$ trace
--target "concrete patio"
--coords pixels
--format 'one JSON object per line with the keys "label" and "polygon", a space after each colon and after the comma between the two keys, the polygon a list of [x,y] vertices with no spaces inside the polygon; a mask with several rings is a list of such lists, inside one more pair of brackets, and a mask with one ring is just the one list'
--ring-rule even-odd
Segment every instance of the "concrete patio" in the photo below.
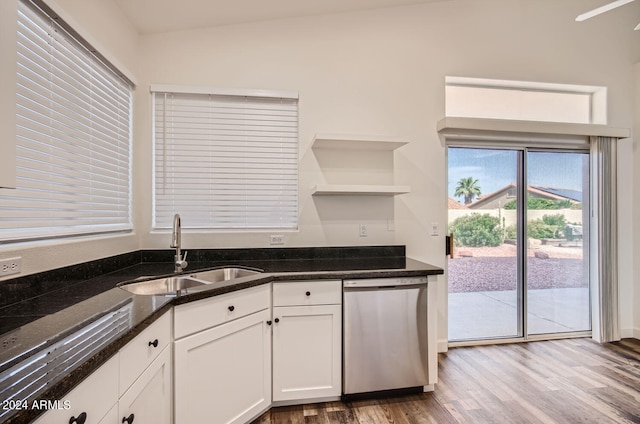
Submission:
{"label": "concrete patio", "polygon": [[[449,314],[449,341],[492,338],[517,337],[517,300],[515,291],[479,291],[477,292],[465,292],[449,293]],[[528,290],[528,334],[542,334],[566,332],[590,331],[589,288],[554,288]]]}

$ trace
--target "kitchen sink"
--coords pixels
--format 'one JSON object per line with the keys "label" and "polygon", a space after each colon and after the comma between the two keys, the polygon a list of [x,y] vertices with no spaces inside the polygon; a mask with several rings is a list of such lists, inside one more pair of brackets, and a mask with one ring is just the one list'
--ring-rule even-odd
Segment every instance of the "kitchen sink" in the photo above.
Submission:
{"label": "kitchen sink", "polygon": [[206,284],[206,282],[183,276],[178,276],[176,277],[170,277],[119,285],[117,286],[122,289],[134,294],[147,295],[170,294],[177,294],[177,293],[190,288],[202,286]]}
{"label": "kitchen sink", "polygon": [[212,283],[231,280],[237,278],[254,275],[261,272],[261,271],[254,269],[250,269],[234,267],[229,267],[225,268],[220,268],[203,271],[188,275],[192,278],[205,281],[209,284]]}
{"label": "kitchen sink", "polygon": [[[221,282],[227,282],[239,278],[254,275],[262,272],[261,270],[236,267],[223,267],[197,272],[192,274],[158,278],[154,279],[148,279],[154,277],[140,277],[130,282],[121,283],[116,286],[133,294],[144,295],[161,295],[174,296],[188,293],[188,289],[209,285]],[[141,279],[145,279],[145,281],[137,281]]]}

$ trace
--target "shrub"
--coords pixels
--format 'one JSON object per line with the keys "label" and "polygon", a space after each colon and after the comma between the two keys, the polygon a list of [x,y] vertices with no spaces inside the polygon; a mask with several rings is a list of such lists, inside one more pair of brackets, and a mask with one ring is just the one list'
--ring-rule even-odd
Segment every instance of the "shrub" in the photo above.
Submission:
{"label": "shrub", "polygon": [[[527,208],[530,210],[551,210],[560,209],[573,208],[573,206],[569,200],[556,200],[544,199],[540,198],[528,197],[527,200]],[[515,210],[517,206],[517,200],[512,200],[504,205],[504,209],[509,210]],[[577,209],[581,209],[581,205],[580,207]]]}
{"label": "shrub", "polygon": [[556,230],[556,226],[546,224],[540,219],[528,221],[527,228],[527,234],[529,238],[541,239],[544,238],[555,238]]}
{"label": "shrub", "polygon": [[469,215],[460,217],[454,220],[449,229],[454,236],[454,241],[457,246],[470,246],[474,247],[491,246],[497,246],[503,243],[503,239],[502,230],[500,226],[499,218],[486,214],[473,213]]}
{"label": "shrub", "polygon": [[508,239],[515,239],[517,238],[516,227],[515,225],[511,225],[505,228],[505,238]]}
{"label": "shrub", "polygon": [[550,225],[557,226],[561,228],[563,228],[567,225],[564,215],[560,214],[556,214],[554,215],[543,215],[542,220],[545,224]]}

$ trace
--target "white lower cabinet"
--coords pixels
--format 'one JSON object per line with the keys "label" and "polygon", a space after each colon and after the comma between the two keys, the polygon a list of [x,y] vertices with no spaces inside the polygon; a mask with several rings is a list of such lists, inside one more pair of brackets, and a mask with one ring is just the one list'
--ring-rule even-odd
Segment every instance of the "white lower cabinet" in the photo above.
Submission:
{"label": "white lower cabinet", "polygon": [[[260,415],[271,405],[271,336],[269,300],[268,295],[263,303],[255,306],[261,310],[176,340],[174,350],[175,360],[174,364],[175,424],[201,423],[216,424],[246,423]],[[241,305],[243,292],[237,292],[237,298],[222,300],[227,310],[231,309],[228,305]],[[211,298],[212,309],[221,299]],[[181,308],[176,307],[176,319],[180,320]],[[269,286],[260,289],[269,293]],[[190,310],[190,304],[185,304],[185,310]]]}
{"label": "white lower cabinet", "polygon": [[273,401],[307,400],[338,396],[341,394],[341,305],[320,305],[318,306],[276,307],[273,311],[274,320],[273,329]]}
{"label": "white lower cabinet", "polygon": [[342,330],[341,281],[303,281],[297,282],[274,283],[273,297],[273,401],[311,401],[339,397],[341,393],[341,362]]}
{"label": "white lower cabinet", "polygon": [[60,409],[51,409],[37,419],[36,424],[99,424],[106,423],[105,416],[118,401],[118,378],[119,356],[116,354],[66,395],[59,400],[62,406]]}
{"label": "white lower cabinet", "polygon": [[122,396],[119,401],[117,423],[126,423],[131,424],[138,423],[171,424],[172,418],[171,361],[171,346],[166,346],[159,355]]}
{"label": "white lower cabinet", "polygon": [[137,424],[141,423],[172,424],[172,377],[171,334],[172,312],[168,312],[139,334],[110,359],[59,401],[63,405],[68,405],[68,409],[50,410],[34,421],[38,424]]}

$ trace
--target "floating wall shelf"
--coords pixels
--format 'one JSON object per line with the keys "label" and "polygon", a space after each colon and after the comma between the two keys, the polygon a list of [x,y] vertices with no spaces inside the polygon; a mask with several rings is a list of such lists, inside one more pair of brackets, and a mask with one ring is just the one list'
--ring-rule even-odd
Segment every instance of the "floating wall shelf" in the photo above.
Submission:
{"label": "floating wall shelf", "polygon": [[349,195],[372,196],[393,196],[408,193],[410,192],[410,186],[380,185],[317,185],[312,189],[312,194],[316,196],[321,195]]}
{"label": "floating wall shelf", "polygon": [[354,135],[326,134],[316,134],[313,140],[312,148],[318,149],[353,150],[386,151],[392,151],[409,143],[393,137],[376,136]]}

